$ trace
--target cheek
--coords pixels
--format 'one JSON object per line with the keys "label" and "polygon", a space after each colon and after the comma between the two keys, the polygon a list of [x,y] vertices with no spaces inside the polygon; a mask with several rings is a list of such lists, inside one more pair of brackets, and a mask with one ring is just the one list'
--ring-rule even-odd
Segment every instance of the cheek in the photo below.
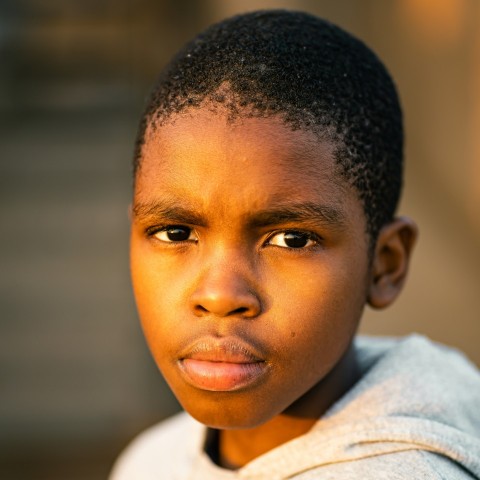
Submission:
{"label": "cheek", "polygon": [[[313,366],[322,364],[320,368],[330,368],[347,346],[356,329],[362,313],[365,301],[364,289],[358,287],[365,284],[365,273],[363,268],[351,268],[352,264],[331,259],[322,261],[312,265],[303,266],[299,275],[295,275],[293,265],[289,266],[285,264],[282,270],[271,274],[273,288],[271,292],[272,300],[270,318],[274,319],[271,323],[269,332],[279,345],[287,340],[290,350],[297,350],[297,355],[288,354],[290,359],[300,362],[306,362]],[[323,357],[322,362],[318,360],[319,355]]]}
{"label": "cheek", "polygon": [[[310,261],[300,262],[285,262],[279,267],[271,268],[269,275],[270,292],[272,297],[272,307],[289,313],[288,317],[296,317],[300,325],[305,325],[305,316],[317,316],[325,322],[332,323],[342,320],[356,319],[355,313],[362,309],[365,301],[366,293],[366,275],[364,265],[356,264],[354,260],[324,255],[314,262]],[[316,324],[311,326],[316,328]]]}
{"label": "cheek", "polygon": [[132,284],[139,316],[146,339],[156,359],[161,352],[159,346],[165,347],[167,342],[165,340],[170,338],[174,339],[176,333],[181,325],[179,321],[178,300],[181,293],[182,281],[175,273],[179,269],[175,269],[168,257],[155,254],[151,252],[149,247],[143,246],[141,240],[132,240],[131,246],[130,261]]}

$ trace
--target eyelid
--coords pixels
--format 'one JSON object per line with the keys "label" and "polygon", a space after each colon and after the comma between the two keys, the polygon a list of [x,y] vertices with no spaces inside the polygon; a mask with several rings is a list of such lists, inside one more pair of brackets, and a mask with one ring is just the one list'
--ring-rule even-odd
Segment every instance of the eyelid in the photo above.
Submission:
{"label": "eyelid", "polygon": [[[296,228],[285,228],[285,229],[273,231],[267,237],[264,243],[264,247],[270,245],[285,249],[294,250],[305,250],[314,248],[322,242],[322,238],[317,234],[313,232]],[[181,224],[169,224],[167,225],[159,225],[150,227],[145,230],[147,237],[154,237],[156,240],[165,244],[176,245],[188,243],[198,243],[198,235],[195,229],[187,225]],[[286,244],[282,245],[272,243],[272,239],[278,236],[287,234],[289,233],[298,234],[307,238],[307,244],[299,247],[292,247]],[[183,229],[189,231],[189,238],[182,240],[171,240],[166,236],[168,231],[174,229]],[[165,232],[165,238],[159,238],[159,234],[161,234]]]}
{"label": "eyelid", "polygon": [[[277,230],[269,234],[264,244],[266,246],[270,245],[281,248],[293,250],[303,250],[316,247],[320,244],[322,239],[316,234],[310,231],[303,230],[299,229],[291,228],[289,229]],[[287,245],[284,246],[272,243],[271,244],[271,240],[277,236],[282,234],[286,234],[289,233],[296,233],[307,237],[309,243],[302,247],[291,247]]]}
{"label": "eyelid", "polygon": [[[167,244],[177,245],[191,242],[198,243],[198,236],[195,230],[187,225],[177,224],[169,224],[167,225],[151,227],[146,229],[146,233],[148,237],[153,237],[160,242]],[[167,237],[163,239],[159,238],[158,234],[163,233],[167,234],[168,230],[181,229],[189,230],[190,232],[189,238],[184,240],[172,240]],[[190,238],[193,234],[194,238]]]}

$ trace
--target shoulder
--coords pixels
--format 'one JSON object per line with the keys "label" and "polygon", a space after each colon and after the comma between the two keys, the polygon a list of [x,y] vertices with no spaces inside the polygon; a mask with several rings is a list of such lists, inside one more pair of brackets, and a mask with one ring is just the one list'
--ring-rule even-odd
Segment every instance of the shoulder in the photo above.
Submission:
{"label": "shoulder", "polygon": [[480,373],[477,367],[466,358],[464,354],[453,348],[439,344],[419,335],[411,335],[402,339],[386,341],[373,338],[358,338],[356,346],[366,367],[362,378],[358,385],[354,387],[348,400],[358,408],[358,401],[363,401],[370,415],[409,418],[427,419],[454,427],[464,432],[468,432],[478,438],[480,434],[480,418],[478,414],[478,406],[480,402]]}
{"label": "shoulder", "polygon": [[193,461],[194,453],[198,451],[196,444],[203,441],[203,427],[186,414],[182,412],[146,430],[136,437],[126,448],[117,459],[108,480],[148,480],[162,478],[169,478],[174,475],[173,469],[177,464],[186,467]]}
{"label": "shoulder", "polygon": [[385,375],[405,374],[412,378],[433,378],[440,381],[456,382],[471,386],[478,385],[480,378],[478,368],[466,358],[463,353],[453,348],[437,343],[417,334],[413,334],[406,337],[398,339],[361,336],[356,338],[355,343],[362,369],[365,374],[374,373],[379,377]]}
{"label": "shoulder", "polygon": [[350,462],[345,462],[323,466],[296,476],[295,480],[314,480],[318,479],[327,480],[356,480],[360,478],[380,480],[409,480],[413,479],[436,480],[476,480],[473,476],[455,462],[440,455],[430,452],[418,450],[412,450],[369,457]]}

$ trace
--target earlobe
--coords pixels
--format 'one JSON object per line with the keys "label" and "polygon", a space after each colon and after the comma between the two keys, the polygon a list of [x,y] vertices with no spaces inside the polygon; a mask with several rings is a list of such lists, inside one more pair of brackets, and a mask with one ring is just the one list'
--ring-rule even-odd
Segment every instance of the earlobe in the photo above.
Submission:
{"label": "earlobe", "polygon": [[405,281],[411,255],[418,233],[418,229],[415,223],[409,217],[397,217],[390,223],[384,226],[379,233],[372,261],[371,277],[367,300],[370,305],[374,308],[383,308],[391,304],[399,294]]}

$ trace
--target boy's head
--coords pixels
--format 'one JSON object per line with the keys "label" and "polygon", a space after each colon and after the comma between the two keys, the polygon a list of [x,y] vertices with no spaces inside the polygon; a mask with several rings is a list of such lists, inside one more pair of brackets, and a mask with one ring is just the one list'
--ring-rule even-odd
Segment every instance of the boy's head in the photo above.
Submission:
{"label": "boy's head", "polygon": [[410,220],[393,218],[401,186],[402,140],[401,114],[393,83],[376,57],[361,43],[329,23],[303,13],[270,11],[235,17],[210,28],[183,49],[164,71],[150,101],[140,130],[135,163],[135,190],[132,211],[131,255],[132,276],[138,309],[150,348],[164,376],[186,410],[202,422],[218,428],[245,428],[257,426],[284,412],[299,417],[316,418],[354,382],[355,360],[349,349],[366,301],[379,308],[392,302],[402,287],[416,230]]}
{"label": "boy's head", "polygon": [[290,128],[314,131],[321,139],[330,141],[335,147],[334,156],[339,173],[356,188],[365,210],[367,231],[373,243],[381,227],[393,218],[400,195],[402,180],[403,136],[401,111],[395,87],[386,69],[373,52],[360,41],[331,23],[306,13],[273,10],[256,12],[234,17],[212,26],[184,47],[164,70],[155,88],[145,113],[138,137],[135,159],[135,172],[141,162],[141,149],[147,127],[164,123],[173,115],[199,105],[207,99],[228,109],[231,119],[246,116],[270,117],[279,115]]}

